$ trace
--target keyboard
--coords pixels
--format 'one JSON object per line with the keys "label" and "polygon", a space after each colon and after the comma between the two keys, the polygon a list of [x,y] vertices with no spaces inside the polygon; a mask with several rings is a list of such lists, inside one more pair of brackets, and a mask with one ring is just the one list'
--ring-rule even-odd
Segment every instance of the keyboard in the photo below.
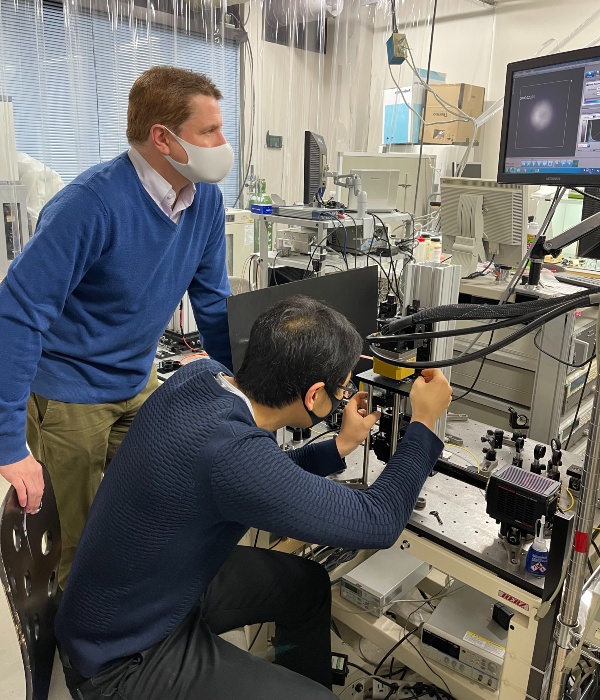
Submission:
{"label": "keyboard", "polygon": [[600,291],[600,275],[594,277],[583,275],[564,273],[555,273],[555,279],[560,282],[592,290],[596,290]]}

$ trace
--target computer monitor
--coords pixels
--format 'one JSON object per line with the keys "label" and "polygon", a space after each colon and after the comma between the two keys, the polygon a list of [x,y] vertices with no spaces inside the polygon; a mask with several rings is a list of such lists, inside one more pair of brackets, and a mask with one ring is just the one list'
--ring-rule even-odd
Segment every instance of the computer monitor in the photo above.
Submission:
{"label": "computer monitor", "polygon": [[[578,244],[578,256],[587,258],[600,259],[600,228],[592,231],[581,239]],[[585,192],[591,196],[585,196],[583,201],[582,212],[582,221],[596,213],[600,212],[600,201],[592,197],[600,198],[600,186],[595,187],[586,187]]]}
{"label": "computer monitor", "polygon": [[[361,180],[361,189],[367,193],[367,211],[375,213],[388,213],[396,210],[397,204],[399,182],[401,174],[399,170],[379,170],[363,169],[365,170],[352,169],[349,173],[358,175]],[[353,210],[357,209],[357,199],[353,190],[349,190],[348,207]]]}
{"label": "computer monitor", "polygon": [[302,294],[324,302],[348,318],[363,338],[376,330],[376,324],[378,300],[378,269],[375,265],[367,267],[331,274],[254,291],[229,297],[227,301],[230,340],[234,373],[240,368],[253,324],[259,315],[270,308],[276,303],[295,294]]}
{"label": "computer monitor", "polygon": [[474,252],[481,261],[494,259],[495,263],[515,268],[525,255],[527,242],[526,235],[527,222],[526,195],[526,187],[518,184],[500,184],[493,180],[474,178],[457,178],[447,177],[441,179],[441,205],[440,209],[443,252],[452,256],[457,236],[474,242]]}
{"label": "computer monitor", "polygon": [[482,164],[477,162],[466,163],[461,172],[460,176],[466,178],[482,178]]}
{"label": "computer monitor", "polygon": [[503,119],[498,172],[498,182],[507,183],[564,185],[597,185],[600,174],[600,47],[592,47],[508,64],[507,71]]}
{"label": "computer monitor", "polygon": [[327,160],[327,149],[323,137],[311,131],[305,131],[304,162],[304,189],[303,200],[304,204],[312,206],[316,195],[319,190],[325,188],[326,184],[326,174],[328,169]]}
{"label": "computer monitor", "polygon": [[[339,173],[347,174],[353,171],[376,170],[387,172],[399,171],[399,176],[395,206],[398,211],[411,213],[417,216],[423,216],[430,213],[429,205],[430,197],[434,189],[434,184],[436,169],[436,155],[424,153],[420,156],[416,153],[343,152],[338,154],[338,160],[337,169]],[[339,201],[345,204],[348,191],[344,188],[340,188]],[[367,186],[366,188],[368,198],[366,206],[370,207],[371,195]]]}

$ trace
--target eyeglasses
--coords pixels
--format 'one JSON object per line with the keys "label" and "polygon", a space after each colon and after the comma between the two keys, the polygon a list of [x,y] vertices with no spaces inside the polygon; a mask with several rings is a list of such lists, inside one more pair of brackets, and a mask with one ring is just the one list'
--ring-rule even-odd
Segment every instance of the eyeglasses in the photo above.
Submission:
{"label": "eyeglasses", "polygon": [[351,381],[344,385],[338,385],[337,388],[343,390],[343,399],[350,399],[358,390],[355,384]]}

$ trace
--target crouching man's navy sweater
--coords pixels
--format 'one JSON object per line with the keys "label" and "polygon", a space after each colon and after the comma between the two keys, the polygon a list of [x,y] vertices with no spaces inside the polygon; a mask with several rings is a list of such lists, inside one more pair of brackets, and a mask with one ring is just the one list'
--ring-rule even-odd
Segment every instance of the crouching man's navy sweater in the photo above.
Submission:
{"label": "crouching man's navy sweater", "polygon": [[56,620],[56,636],[79,673],[90,678],[117,660],[146,649],[165,639],[189,613],[249,526],[314,543],[351,548],[390,548],[404,528],[424,482],[442,450],[442,442],[420,422],[411,424],[393,458],[373,485],[365,490],[353,490],[322,477],[345,468],[333,439],[283,453],[270,432],[257,427],[244,400],[221,387],[214,377],[226,368],[211,360],[199,360],[181,369],[145,402],[110,466],[93,504]]}

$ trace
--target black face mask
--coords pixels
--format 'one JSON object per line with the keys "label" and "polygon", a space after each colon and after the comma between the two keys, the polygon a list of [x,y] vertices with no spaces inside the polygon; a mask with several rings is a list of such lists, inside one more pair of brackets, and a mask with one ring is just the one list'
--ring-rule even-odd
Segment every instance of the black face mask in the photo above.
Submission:
{"label": "black face mask", "polygon": [[325,420],[337,410],[342,403],[343,397],[339,399],[337,398],[324,387],[327,395],[332,403],[332,407],[330,411],[324,416],[319,416],[304,406],[311,419],[313,427],[320,422]]}

